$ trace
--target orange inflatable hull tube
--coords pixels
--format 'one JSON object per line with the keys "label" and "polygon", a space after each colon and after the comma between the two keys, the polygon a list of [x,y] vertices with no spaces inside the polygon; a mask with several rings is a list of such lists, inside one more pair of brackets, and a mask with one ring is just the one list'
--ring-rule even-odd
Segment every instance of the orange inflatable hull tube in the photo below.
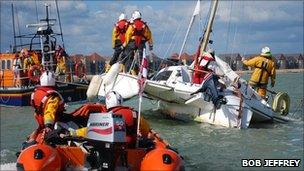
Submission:
{"label": "orange inflatable hull tube", "polygon": [[17,170],[23,170],[27,171],[28,170],[35,171],[33,170],[47,171],[51,171],[49,170],[56,171],[60,171],[61,167],[61,159],[56,149],[55,149],[50,146],[43,144],[36,144],[24,149],[18,158],[17,163]]}
{"label": "orange inflatable hull tube", "polygon": [[175,152],[169,149],[163,148],[157,148],[147,153],[147,154],[143,159],[141,163],[141,167],[140,170],[143,171],[159,170],[160,171],[175,171],[184,170],[183,166],[183,162],[180,156]]}

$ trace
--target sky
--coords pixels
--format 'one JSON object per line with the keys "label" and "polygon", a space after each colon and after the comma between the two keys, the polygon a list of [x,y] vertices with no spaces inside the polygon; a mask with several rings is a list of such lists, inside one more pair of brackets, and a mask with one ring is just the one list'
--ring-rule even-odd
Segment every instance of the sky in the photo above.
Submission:
{"label": "sky", "polygon": [[[142,18],[149,26],[152,32],[154,43],[154,53],[161,57],[167,57],[174,53],[180,51],[185,34],[197,1],[128,1],[59,1],[58,2],[65,46],[68,54],[90,54],[96,52],[102,55],[112,56],[113,52],[111,45],[111,36],[113,27],[120,13],[126,13],[129,18],[134,10],[139,10],[142,14]],[[269,46],[273,54],[282,53],[303,53],[303,1],[281,1],[220,1],[214,22],[213,31],[210,38],[214,43],[208,46],[216,51],[217,54],[230,53],[235,53],[246,54],[259,53],[262,47]],[[40,20],[45,17],[45,3],[51,4],[50,8],[51,18],[57,18],[56,8],[54,1],[32,1],[17,0],[13,1],[5,0],[0,0],[1,18],[0,22],[1,26],[1,45],[0,43],[1,52],[7,51],[13,43],[13,31],[11,9],[12,2],[15,8],[15,20],[16,34],[22,34],[35,33],[35,28],[25,28],[26,24],[37,22],[37,13]],[[211,1],[202,1],[199,15],[195,19],[193,26],[190,32],[184,52],[191,54],[195,53],[198,46],[199,39],[202,35],[207,21]],[[60,33],[57,20],[54,29],[56,33]],[[58,36],[58,42],[61,43],[61,38]],[[23,43],[28,41],[30,40],[22,40]],[[18,38],[17,44],[21,43]]]}

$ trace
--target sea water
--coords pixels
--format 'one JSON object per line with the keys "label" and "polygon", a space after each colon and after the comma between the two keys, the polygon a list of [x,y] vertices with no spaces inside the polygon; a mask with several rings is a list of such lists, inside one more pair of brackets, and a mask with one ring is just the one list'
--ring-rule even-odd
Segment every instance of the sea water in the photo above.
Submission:
{"label": "sea water", "polygon": [[[288,92],[291,99],[291,104],[290,113],[288,117],[291,121],[285,124],[276,123],[260,124],[258,127],[241,130],[233,128],[225,128],[204,123],[199,123],[189,120],[175,120],[155,111],[156,105],[155,101],[144,99],[143,104],[143,115],[149,122],[152,127],[177,150],[183,156],[186,170],[284,170],[303,170],[303,86],[303,73],[287,73],[283,74],[278,74],[276,84],[273,90]],[[32,131],[36,128],[36,124],[33,115],[34,110],[30,107],[5,107],[1,106],[1,164],[16,161],[15,153],[20,149],[21,144]],[[256,167],[242,167],[242,159],[258,159],[263,161],[265,159],[301,159],[300,168],[292,168],[274,167],[270,168],[262,167],[254,168]],[[138,109],[138,99],[134,98],[124,103]],[[71,111],[82,105],[73,103],[68,106],[68,111]],[[244,74],[244,78],[248,78],[249,75]]]}

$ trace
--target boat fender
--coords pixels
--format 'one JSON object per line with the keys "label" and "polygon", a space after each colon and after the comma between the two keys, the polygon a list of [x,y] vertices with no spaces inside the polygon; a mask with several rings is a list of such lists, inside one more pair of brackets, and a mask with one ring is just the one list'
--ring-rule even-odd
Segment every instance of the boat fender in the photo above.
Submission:
{"label": "boat fender", "polygon": [[28,76],[30,81],[33,83],[39,83],[41,74],[42,74],[42,72],[39,66],[38,65],[35,65],[31,66],[28,72]]}
{"label": "boat fender", "polygon": [[115,65],[114,63],[108,72],[105,76],[103,80],[103,83],[105,86],[111,84],[115,79],[119,72],[119,63],[115,63]]}
{"label": "boat fender", "polygon": [[101,75],[94,75],[91,81],[90,82],[89,86],[86,93],[87,97],[88,100],[91,101],[96,97],[97,97],[98,93],[100,87],[102,82],[102,78]]}
{"label": "boat fender", "polygon": [[153,150],[152,150],[148,153],[146,155],[142,161],[140,170],[161,170],[163,171],[182,170],[183,166],[183,162],[181,157],[175,152],[169,149],[165,148],[157,148]]}
{"label": "boat fender", "polygon": [[290,103],[290,98],[288,94],[284,92],[280,92],[274,97],[272,105],[272,109],[276,112],[280,113],[280,114],[285,116],[286,115],[289,113]]}

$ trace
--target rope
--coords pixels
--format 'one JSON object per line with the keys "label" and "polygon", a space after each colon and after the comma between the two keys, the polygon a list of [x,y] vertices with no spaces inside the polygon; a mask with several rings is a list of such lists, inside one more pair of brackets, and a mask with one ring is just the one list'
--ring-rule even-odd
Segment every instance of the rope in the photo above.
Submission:
{"label": "rope", "polygon": [[301,109],[302,108],[304,107],[304,98],[300,100],[299,101],[296,108],[295,112],[294,112],[290,114],[293,118],[297,112],[298,113]]}
{"label": "rope", "polygon": [[231,22],[232,8],[233,1],[230,1],[230,6],[229,11],[230,9],[229,19],[227,33],[227,37],[226,48],[226,52],[228,52],[229,41],[229,37],[230,27]]}

